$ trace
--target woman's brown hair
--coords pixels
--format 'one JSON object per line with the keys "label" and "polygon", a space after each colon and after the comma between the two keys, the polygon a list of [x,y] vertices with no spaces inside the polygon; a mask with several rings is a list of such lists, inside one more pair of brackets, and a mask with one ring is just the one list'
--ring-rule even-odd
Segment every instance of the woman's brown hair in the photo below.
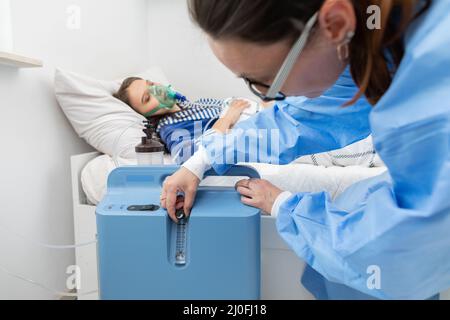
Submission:
{"label": "woman's brown hair", "polygon": [[[352,75],[360,90],[357,94],[347,105],[354,104],[363,94],[373,106],[378,102],[391,85],[393,74],[403,58],[404,52],[403,35],[410,23],[417,17],[427,10],[433,0],[351,0],[355,10],[357,21],[355,35],[350,44],[350,66]],[[290,0],[188,0],[190,14],[193,20],[210,36],[215,39],[227,39],[234,38],[260,44],[270,44],[287,39],[294,41],[300,36],[301,31],[298,27],[299,20],[304,24],[315,12],[319,11],[325,0],[294,1]],[[374,4],[381,9],[381,28],[373,30],[367,28],[366,22],[369,17],[366,10]],[[418,3],[423,3],[423,7],[418,8]]]}

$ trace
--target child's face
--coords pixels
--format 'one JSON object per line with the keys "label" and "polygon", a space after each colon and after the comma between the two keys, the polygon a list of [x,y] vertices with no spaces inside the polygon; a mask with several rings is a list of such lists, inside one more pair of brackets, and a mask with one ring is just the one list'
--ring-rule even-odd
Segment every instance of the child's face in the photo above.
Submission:
{"label": "child's face", "polygon": [[[131,107],[137,112],[143,115],[153,110],[159,106],[159,101],[148,92],[148,87],[159,83],[155,83],[148,80],[135,80],[129,87],[127,90]],[[173,112],[173,110],[161,109],[152,116],[167,114]]]}

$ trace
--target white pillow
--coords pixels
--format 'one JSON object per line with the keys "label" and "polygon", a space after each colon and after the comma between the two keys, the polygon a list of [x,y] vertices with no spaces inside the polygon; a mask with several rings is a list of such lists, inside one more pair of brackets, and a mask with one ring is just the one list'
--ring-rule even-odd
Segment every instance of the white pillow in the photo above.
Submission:
{"label": "white pillow", "polygon": [[[81,184],[89,204],[96,205],[103,199],[107,189],[107,179],[110,173],[118,166],[130,166],[137,165],[137,159],[126,159],[118,158],[116,159],[117,163],[108,155],[101,155],[90,161],[83,169],[81,175]],[[174,163],[169,155],[164,155],[164,165],[174,165]]]}
{"label": "white pillow", "polygon": [[[111,156],[119,156],[126,159],[135,159],[134,149],[143,135],[143,122],[145,117],[137,113],[126,104],[112,96],[120,87],[122,80],[104,81],[57,69],[55,73],[55,91],[56,97],[63,111],[79,136],[98,151]],[[165,84],[168,84],[168,80],[160,68],[155,67],[136,75],[131,74],[128,76],[136,76]]]}

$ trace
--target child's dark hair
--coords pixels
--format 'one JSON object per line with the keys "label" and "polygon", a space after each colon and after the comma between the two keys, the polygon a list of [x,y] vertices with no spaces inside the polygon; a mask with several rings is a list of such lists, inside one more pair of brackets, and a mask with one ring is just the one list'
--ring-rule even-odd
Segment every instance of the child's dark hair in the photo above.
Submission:
{"label": "child's dark hair", "polygon": [[129,98],[128,89],[134,81],[140,80],[144,80],[142,78],[136,77],[128,77],[130,78],[125,79],[121,85],[121,86],[117,92],[118,93],[113,94],[113,96],[131,107],[130,99]]}

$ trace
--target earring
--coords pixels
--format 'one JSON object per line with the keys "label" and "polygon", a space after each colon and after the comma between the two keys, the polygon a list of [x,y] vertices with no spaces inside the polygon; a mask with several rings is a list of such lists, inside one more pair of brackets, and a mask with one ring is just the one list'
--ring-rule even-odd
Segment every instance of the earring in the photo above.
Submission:
{"label": "earring", "polygon": [[343,62],[345,62],[349,57],[349,44],[353,38],[355,34],[353,31],[351,31],[347,33],[346,38],[342,43],[337,46],[337,51],[338,59]]}

